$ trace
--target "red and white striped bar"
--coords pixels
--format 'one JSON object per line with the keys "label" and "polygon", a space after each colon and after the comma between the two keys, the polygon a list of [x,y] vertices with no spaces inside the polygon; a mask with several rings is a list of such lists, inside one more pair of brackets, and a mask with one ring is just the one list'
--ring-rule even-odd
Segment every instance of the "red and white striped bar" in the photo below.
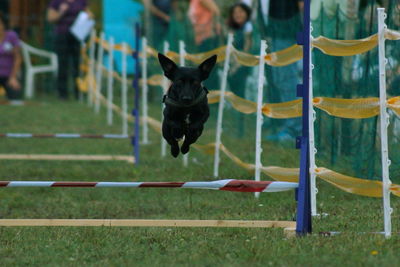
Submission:
{"label": "red and white striped bar", "polygon": [[72,139],[77,138],[75,139],[82,138],[103,139],[124,139],[131,138],[131,137],[127,135],[115,134],[104,134],[100,135],[90,134],[79,134],[69,133],[47,134],[42,134],[22,133],[0,133],[0,138],[59,138]]}
{"label": "red and white striped bar", "polygon": [[278,192],[291,190],[298,187],[298,183],[287,182],[269,181],[238,180],[231,179],[222,180],[203,182],[68,182],[46,181],[0,181],[0,187],[76,187],[89,187],[104,188],[111,187],[115,188],[120,187],[143,188],[179,188],[202,189],[207,189],[228,191],[241,192]]}

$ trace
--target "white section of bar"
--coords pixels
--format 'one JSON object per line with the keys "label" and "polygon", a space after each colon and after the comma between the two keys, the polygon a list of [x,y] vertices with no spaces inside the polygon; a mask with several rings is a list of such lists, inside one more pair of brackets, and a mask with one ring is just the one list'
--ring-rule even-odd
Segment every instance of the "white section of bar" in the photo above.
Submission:
{"label": "white section of bar", "polygon": [[104,138],[117,139],[125,139],[130,137],[127,135],[110,134],[109,134],[105,134],[104,136],[103,134]]}
{"label": "white section of bar", "polygon": [[55,182],[39,181],[12,181],[6,186],[9,187],[51,187],[54,183]]}
{"label": "white section of bar", "polygon": [[16,133],[10,133],[6,134],[7,137],[12,138],[30,138],[34,135],[32,134]]}
{"label": "white section of bar", "polygon": [[127,93],[128,89],[127,74],[127,59],[128,47],[125,41],[122,45],[123,49],[121,50],[123,50],[121,54],[122,64],[122,86],[121,95],[122,93],[121,100],[121,104],[123,113],[122,116],[122,135],[128,135],[128,114]]}
{"label": "white section of bar", "polygon": [[[185,66],[185,59],[186,53],[185,48],[185,44],[181,39],[179,42],[179,63],[181,67]],[[188,162],[189,152],[187,154],[183,155],[183,166],[186,167],[188,166]]]}
{"label": "white section of bar", "polygon": [[384,224],[385,237],[388,238],[391,236],[391,217],[392,209],[390,206],[390,190],[391,182],[389,176],[389,169],[390,161],[388,155],[388,141],[387,128],[389,124],[389,117],[387,112],[386,101],[386,69],[387,60],[385,57],[385,32],[387,28],[385,22],[386,14],[383,8],[378,8],[378,36],[379,66],[379,86],[380,108],[380,126],[381,148],[382,171],[383,193]]}
{"label": "white section of bar", "polygon": [[[262,115],[263,97],[263,90],[265,79],[265,72],[264,74],[265,66],[265,58],[267,46],[266,41],[262,39],[260,47],[259,69],[258,78],[257,101],[256,135],[255,152],[256,153],[255,158],[255,180],[260,182],[261,174],[261,169],[262,165],[261,160],[262,148],[262,144],[261,139],[262,135],[263,113]],[[258,198],[260,194],[259,192],[255,192],[255,197]]]}
{"label": "white section of bar", "polygon": [[107,121],[108,125],[112,125],[113,123],[113,113],[112,109],[113,99],[113,84],[114,78],[113,74],[114,70],[114,38],[110,37],[109,41],[108,62],[108,74],[107,95],[107,100],[108,98],[107,105]]}
{"label": "white section of bar", "polygon": [[227,180],[222,180],[207,182],[187,182],[181,187],[186,188],[192,188],[209,189],[217,189],[221,188],[225,186],[230,182],[234,180],[231,179],[225,179]]}
{"label": "white section of bar", "polygon": [[62,134],[54,134],[54,137],[57,138],[80,138],[81,136],[81,134],[66,134],[60,133]]}
{"label": "white section of bar", "polygon": [[265,189],[261,192],[277,192],[286,191],[298,188],[298,183],[286,182],[271,182],[271,184]]}
{"label": "white section of bar", "polygon": [[225,94],[227,83],[227,79],[229,70],[231,50],[232,50],[233,34],[229,34],[228,37],[226,52],[223,74],[221,82],[220,97],[218,111],[216,137],[215,147],[214,162],[214,174],[213,172],[214,177],[218,177],[219,175],[220,150],[221,142],[222,128],[223,114],[225,99]]}
{"label": "white section of bar", "polygon": [[96,93],[95,108],[95,112],[98,113],[100,112],[100,97],[102,86],[102,75],[103,59],[104,49],[103,44],[105,37],[104,32],[101,32],[99,41],[98,45],[97,62],[96,84]]}
{"label": "white section of bar", "polygon": [[[161,156],[164,157],[166,156],[166,152],[167,142],[166,142],[161,133]],[[162,95],[166,94],[166,93],[168,89],[168,79],[164,74],[162,82]],[[165,56],[169,50],[169,43],[165,41],[164,43],[163,52]],[[161,106],[162,106],[161,109],[162,111],[161,116],[163,122],[163,114],[165,107],[165,105],[162,101]]]}
{"label": "white section of bar", "polygon": [[148,134],[148,124],[147,120],[148,114],[148,86],[147,81],[148,83],[147,64],[147,41],[146,37],[142,37],[142,57],[143,55],[142,62],[142,119],[143,117],[142,124],[142,144],[147,144],[149,143]]}

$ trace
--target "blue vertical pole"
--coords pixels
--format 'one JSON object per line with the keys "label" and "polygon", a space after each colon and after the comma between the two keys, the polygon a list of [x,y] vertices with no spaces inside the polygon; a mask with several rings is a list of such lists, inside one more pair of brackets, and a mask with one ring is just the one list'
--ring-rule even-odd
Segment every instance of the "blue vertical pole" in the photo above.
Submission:
{"label": "blue vertical pole", "polygon": [[132,138],[131,142],[133,146],[133,152],[135,159],[135,164],[139,164],[139,127],[140,123],[139,112],[139,83],[140,67],[139,58],[140,32],[140,28],[139,23],[136,23],[135,28],[135,50],[132,55],[135,63],[135,70],[133,82],[134,94],[134,106],[132,112],[135,121],[134,124],[134,134]]}
{"label": "blue vertical pole", "polygon": [[296,222],[297,220],[296,233],[301,236],[312,232],[311,209],[310,184],[310,176],[309,169],[310,165],[309,158],[309,119],[308,115],[309,111],[309,84],[310,62],[310,33],[311,35],[310,26],[310,0],[304,0],[304,13],[303,32],[298,34],[297,39],[297,43],[303,46],[303,83],[298,85],[297,90],[297,95],[302,98],[302,136],[297,138],[296,143],[297,147],[300,148],[300,172],[298,194],[297,211],[297,215]]}

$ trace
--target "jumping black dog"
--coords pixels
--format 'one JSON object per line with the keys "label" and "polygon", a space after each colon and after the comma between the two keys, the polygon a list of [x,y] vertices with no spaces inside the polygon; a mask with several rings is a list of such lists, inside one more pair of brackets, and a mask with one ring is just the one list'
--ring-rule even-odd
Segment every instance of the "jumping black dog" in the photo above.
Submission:
{"label": "jumping black dog", "polygon": [[[164,119],[162,125],[162,134],[171,147],[171,153],[173,157],[177,157],[180,151],[185,155],[189,150],[191,145],[201,136],[205,123],[209,116],[209,108],[207,98],[208,91],[201,83],[207,79],[215,64],[218,57],[215,55],[207,59],[196,68],[190,67],[178,67],[174,62],[164,55],[159,53],[158,58],[165,75],[172,83],[163,99],[165,104],[164,115]],[[180,149],[178,141],[184,137],[184,141]]]}

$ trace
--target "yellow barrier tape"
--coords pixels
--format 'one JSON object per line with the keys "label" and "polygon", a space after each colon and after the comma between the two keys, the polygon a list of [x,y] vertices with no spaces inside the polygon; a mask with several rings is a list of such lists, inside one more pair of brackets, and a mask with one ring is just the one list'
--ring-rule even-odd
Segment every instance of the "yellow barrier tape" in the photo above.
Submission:
{"label": "yellow barrier tape", "polygon": [[[328,38],[321,36],[313,39],[312,43],[313,47],[320,49],[323,53],[334,56],[351,56],[367,52],[377,46],[378,42],[377,34],[375,34],[365,38],[356,40],[337,40]],[[301,60],[303,56],[302,46],[295,44],[285,49],[268,54],[265,56],[266,64],[273,66],[285,66]],[[222,62],[225,58],[225,54],[226,46],[222,46],[212,50],[196,54],[186,54],[184,58],[191,61],[194,63],[199,64],[209,57],[215,54],[218,55],[217,62]],[[233,48],[232,53],[237,62],[245,66],[256,66],[259,61],[259,56],[246,53]],[[385,31],[385,38],[389,40],[400,40],[400,32],[388,29]],[[122,44],[114,44],[114,50],[132,54],[135,50],[128,45],[125,51]],[[158,51],[148,45],[147,50],[148,55],[157,58]],[[179,54],[170,51],[166,54],[174,61],[179,63]],[[105,40],[101,44],[106,50],[110,49],[109,43]],[[95,42],[100,44],[100,38],[95,36]]]}
{"label": "yellow barrier tape", "polygon": [[[228,91],[226,92],[225,93],[225,97],[232,105],[235,109],[243,113],[248,114],[255,113],[257,109],[257,104],[254,102],[245,99],[235,95],[234,93]],[[209,92],[208,97],[208,103],[211,104],[218,103],[220,98],[221,91],[217,90],[214,90]]]}
{"label": "yellow barrier tape", "polygon": [[[330,115],[343,118],[359,119],[372,117],[379,114],[379,99],[374,97],[368,98],[348,99],[321,97],[315,97],[312,105],[326,112]],[[262,111],[265,116],[279,119],[299,117],[302,115],[302,99],[299,99],[280,103],[268,103],[263,105]],[[231,103],[233,108],[240,112],[247,114],[255,113],[257,109],[257,104],[253,102],[235,95],[234,93],[227,91],[229,92],[225,92],[225,99]],[[391,109],[400,117],[400,97],[394,97],[387,100],[387,107]],[[209,92],[208,97],[208,103],[213,104],[218,103],[220,98],[220,91],[214,90]]]}
{"label": "yellow barrier tape", "polygon": [[94,77],[92,75],[90,81],[90,75],[87,75],[82,78],[76,78],[76,82],[79,90],[82,92],[83,92],[87,93],[91,82],[92,82],[94,88],[98,88],[96,86],[96,81]]}
{"label": "yellow barrier tape", "polygon": [[300,117],[302,114],[302,99],[298,99],[296,100],[280,103],[278,103],[264,104],[262,111],[264,115],[273,118],[283,119],[284,118],[289,118]]}
{"label": "yellow barrier tape", "polygon": [[[379,181],[367,180],[352,177],[341,174],[325,168],[316,168],[316,175],[320,178],[329,183],[346,192],[359,195],[371,197],[382,197],[382,182]],[[391,193],[397,196],[400,196],[400,185],[392,185],[390,188]]]}
{"label": "yellow barrier tape", "polygon": [[[261,166],[261,172],[262,172],[275,180],[293,182],[298,182],[299,170],[298,168],[285,168],[273,166]],[[220,149],[225,155],[237,165],[251,172],[255,171],[255,165],[243,162],[241,159],[236,156],[231,152],[221,143]],[[206,145],[199,145],[195,144],[194,146],[196,149],[209,155],[214,155],[215,149],[215,143],[211,143]]]}
{"label": "yellow barrier tape", "polygon": [[[114,44],[113,49],[115,50],[113,51],[118,51],[123,52],[127,54],[132,54],[135,50],[130,47],[129,44],[126,44],[126,49],[124,49],[124,45],[122,44]],[[102,40],[101,45],[105,50],[110,50],[110,43],[106,40]],[[100,44],[100,39],[99,37],[95,37],[95,43]]]}
{"label": "yellow barrier tape", "polygon": [[6,93],[5,89],[2,87],[0,87],[0,96],[4,96]]}
{"label": "yellow barrier tape", "polygon": [[257,66],[259,63],[259,56],[257,56],[240,51],[235,48],[233,48],[232,54],[234,59],[239,63],[242,65],[251,67],[253,66]]}
{"label": "yellow barrier tape", "polygon": [[293,45],[283,50],[282,50],[268,54],[265,57],[266,62],[268,65],[275,66],[285,66],[296,62],[302,59],[303,55],[302,46],[297,45]]}
{"label": "yellow barrier tape", "polygon": [[371,97],[372,98],[350,99],[345,99],[322,97],[317,97],[313,99],[313,105],[333,116],[344,118],[359,119],[372,117],[377,115],[380,113],[379,106],[379,98]]}
{"label": "yellow barrier tape", "polygon": [[400,32],[394,30],[386,29],[385,34],[385,38],[389,40],[400,40]]}
{"label": "yellow barrier tape", "polygon": [[395,112],[397,116],[400,116],[400,96],[396,96],[398,97],[394,97],[387,100],[387,106]]}
{"label": "yellow barrier tape", "polygon": [[[351,177],[333,171],[325,168],[317,168],[316,173],[318,177],[340,189],[346,192],[359,195],[373,197],[382,197],[382,182]],[[279,181],[298,182],[299,172],[299,168],[285,168],[273,166],[262,166],[261,171],[265,174],[274,179]],[[255,165],[244,162],[227,149],[222,143],[220,148],[223,153],[237,165],[249,171],[254,171]],[[204,145],[194,144],[193,147],[199,151],[209,155],[213,155],[215,151],[215,143],[212,143]],[[151,127],[157,132],[161,134],[161,123],[155,119],[147,116],[147,121]],[[396,196],[400,197],[400,185],[394,184],[390,186],[390,191]],[[122,116],[123,113],[120,107],[112,103],[112,109],[120,115]],[[100,99],[103,104],[107,104],[107,100],[104,96],[100,94]],[[135,120],[131,114],[127,114],[128,120],[131,122]],[[143,118],[141,118],[141,123],[143,123]]]}
{"label": "yellow barrier tape", "polygon": [[150,85],[155,86],[162,86],[163,76],[161,75],[155,74],[157,75],[152,75],[152,76],[148,78],[148,82],[146,82]]}
{"label": "yellow barrier tape", "polygon": [[312,43],[314,47],[318,48],[324,53],[333,56],[351,56],[367,52],[377,46],[378,42],[378,38],[377,33],[373,35],[363,39],[355,40],[337,40],[331,39],[321,36],[314,39]]}
{"label": "yellow barrier tape", "polygon": [[214,55],[217,55],[217,61],[218,63],[224,61],[225,59],[225,53],[227,46],[222,46],[217,48],[206,52],[195,54],[191,54],[187,53],[185,56],[185,59],[192,61],[193,63],[200,64],[205,60],[210,57]]}

